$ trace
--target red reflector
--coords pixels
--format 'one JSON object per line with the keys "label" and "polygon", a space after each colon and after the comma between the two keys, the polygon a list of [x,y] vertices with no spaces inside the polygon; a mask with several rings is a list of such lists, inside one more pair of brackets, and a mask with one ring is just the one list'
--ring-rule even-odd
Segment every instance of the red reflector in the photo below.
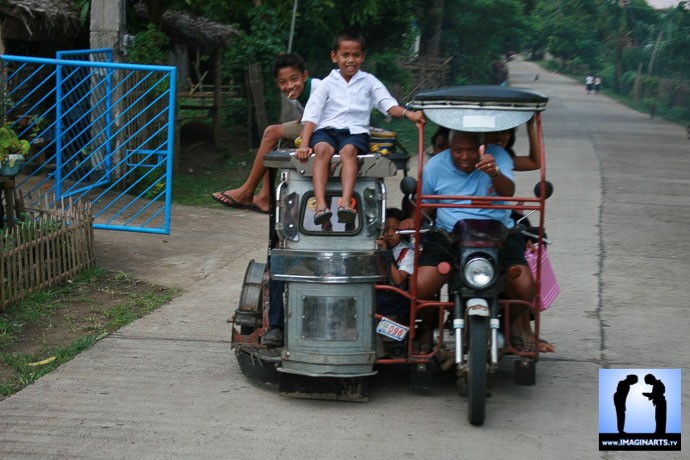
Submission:
{"label": "red reflector", "polygon": [[442,275],[447,275],[450,273],[451,269],[451,265],[447,262],[446,263],[445,261],[438,264],[437,269],[438,273]]}

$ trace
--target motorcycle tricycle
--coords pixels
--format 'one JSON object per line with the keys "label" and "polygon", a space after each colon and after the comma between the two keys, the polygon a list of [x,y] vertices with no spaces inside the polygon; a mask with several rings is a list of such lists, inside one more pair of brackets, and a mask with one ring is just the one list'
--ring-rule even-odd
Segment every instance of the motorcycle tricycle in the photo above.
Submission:
{"label": "motorcycle tricycle", "polygon": [[[312,398],[358,401],[367,401],[367,384],[380,365],[409,365],[411,387],[430,388],[433,371],[456,371],[460,393],[468,398],[468,420],[477,426],[484,423],[488,382],[503,356],[513,356],[515,383],[528,386],[535,383],[541,306],[541,266],[544,237],[545,200],[548,194],[540,116],[549,99],[531,90],[492,86],[467,86],[436,89],[416,94],[409,107],[424,111],[427,118],[450,129],[483,133],[514,128],[536,117],[541,165],[540,178],[533,197],[423,196],[420,184],[424,169],[423,130],[419,134],[417,181],[407,176],[402,185],[408,204],[413,203],[415,266],[408,291],[387,283],[392,260],[389,252],[378,248],[376,242],[382,234],[386,217],[387,195],[385,180],[407,167],[398,160],[377,153],[359,156],[359,172],[353,200],[357,215],[354,224],[340,224],[335,218],[323,225],[314,225],[313,218],[316,208],[312,188],[312,161],[298,162],[292,150],[273,151],[264,158],[276,184],[270,217],[268,253],[266,263],[252,261],[247,269],[239,305],[234,314],[232,344],[242,371],[249,377],[278,384],[281,394]],[[516,225],[510,229],[493,220],[462,220],[450,233],[424,223],[427,208],[454,207],[510,209],[531,218],[535,225],[528,230],[537,243],[536,290],[532,301],[504,298],[505,277],[511,275],[499,264],[502,247],[507,238],[521,237],[527,226],[524,217],[516,217]],[[417,260],[425,237],[443,241],[452,257],[436,268],[448,278],[447,289],[434,299],[417,299]],[[510,339],[512,311],[528,308],[534,320],[534,342],[516,344]],[[383,316],[376,311],[377,292],[396,292],[409,301],[409,311],[399,316]],[[426,308],[439,311],[433,348],[429,352],[419,345],[420,312]],[[282,314],[284,342],[282,347],[264,347],[261,338],[279,310]],[[340,198],[339,157],[333,156],[327,194],[333,209]]]}

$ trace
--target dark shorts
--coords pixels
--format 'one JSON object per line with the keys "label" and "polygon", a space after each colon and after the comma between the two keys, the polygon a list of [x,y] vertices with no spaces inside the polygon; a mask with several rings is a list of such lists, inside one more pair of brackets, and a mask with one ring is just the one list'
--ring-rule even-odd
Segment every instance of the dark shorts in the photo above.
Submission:
{"label": "dark shorts", "polygon": [[376,312],[384,316],[396,316],[401,318],[405,318],[409,317],[410,311],[410,300],[404,296],[398,293],[390,291],[376,290]]}
{"label": "dark shorts", "polygon": [[369,150],[369,139],[370,137],[368,133],[355,134],[351,134],[348,129],[323,128],[315,131],[312,136],[310,143],[310,147],[313,148],[318,142],[325,142],[332,146],[337,154],[345,145],[351,144],[358,150],[358,154],[366,154]]}
{"label": "dark shorts", "polygon": [[[436,266],[442,262],[451,262],[452,258],[459,253],[457,245],[449,245],[447,241],[442,236],[431,233],[428,238],[423,241],[423,249],[418,260],[418,266]],[[508,237],[504,245],[499,253],[500,266],[505,268],[515,265],[528,265],[524,256],[526,246],[526,239],[520,234],[513,234]]]}

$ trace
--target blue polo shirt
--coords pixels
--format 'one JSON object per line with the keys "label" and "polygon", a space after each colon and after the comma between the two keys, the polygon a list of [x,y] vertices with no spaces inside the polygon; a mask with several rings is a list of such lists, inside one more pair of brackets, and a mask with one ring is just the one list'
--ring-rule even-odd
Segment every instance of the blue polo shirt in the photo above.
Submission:
{"label": "blue polo shirt", "polygon": [[[485,173],[476,169],[470,173],[466,173],[458,169],[453,162],[450,150],[446,149],[429,159],[423,169],[422,188],[422,195],[479,196],[497,196],[491,178]],[[460,208],[437,208],[436,213],[436,225],[450,232],[459,220],[468,219],[490,219],[499,221],[509,228],[514,227],[514,223],[510,216],[510,209]],[[513,161],[509,154],[500,146],[489,144],[485,151],[493,156],[502,174],[513,181]],[[469,203],[468,200],[461,201],[455,200],[423,200],[432,203]],[[502,200],[495,204],[506,204]]]}

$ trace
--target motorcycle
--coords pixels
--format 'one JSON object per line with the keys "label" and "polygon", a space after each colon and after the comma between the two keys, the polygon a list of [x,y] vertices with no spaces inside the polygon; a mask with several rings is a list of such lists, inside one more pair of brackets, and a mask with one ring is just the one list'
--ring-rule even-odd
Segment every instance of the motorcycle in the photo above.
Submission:
{"label": "motorcycle", "polygon": [[[410,387],[420,389],[431,388],[434,371],[455,369],[460,392],[468,397],[468,420],[474,426],[484,423],[489,380],[503,356],[514,355],[515,384],[529,385],[535,384],[541,304],[540,284],[543,244],[539,244],[535,295],[531,302],[504,298],[503,288],[507,274],[500,265],[500,251],[507,237],[526,230],[522,220],[512,230],[495,221],[463,220],[449,233],[436,228],[423,229],[423,210],[436,206],[456,206],[511,209],[525,213],[537,213],[538,221],[530,232],[539,241],[544,242],[544,218],[547,193],[540,115],[549,99],[531,90],[492,86],[471,86],[437,89],[416,94],[409,107],[425,111],[427,118],[450,129],[483,132],[498,131],[521,125],[534,116],[538,127],[542,168],[536,197],[434,197],[445,204],[427,204],[421,190],[424,156],[423,131],[419,132],[418,179],[404,177],[403,190],[414,203],[415,266],[423,237],[440,238],[452,254],[451,261],[436,268],[448,276],[448,296],[430,300],[417,299],[416,267],[408,291],[386,283],[392,260],[389,252],[376,246],[386,220],[387,192],[384,179],[407,167],[379,153],[359,156],[359,172],[354,195],[357,218],[353,225],[333,221],[321,226],[313,225],[315,206],[311,178],[312,161],[299,162],[290,150],[273,151],[264,158],[276,185],[269,222],[269,240],[266,264],[252,261],[247,269],[239,305],[233,316],[232,345],[243,373],[257,380],[278,384],[281,395],[351,401],[367,401],[367,384],[382,365],[404,365],[410,368]],[[519,347],[510,340],[511,312],[528,307],[534,319],[534,342]],[[393,291],[409,301],[409,314],[398,317],[383,316],[376,311],[376,292]],[[433,349],[429,352],[419,351],[419,311],[430,308],[439,312]],[[271,322],[270,313],[283,311],[284,346],[268,347],[260,343]],[[333,209],[340,198],[339,157],[335,155],[326,193]]]}

